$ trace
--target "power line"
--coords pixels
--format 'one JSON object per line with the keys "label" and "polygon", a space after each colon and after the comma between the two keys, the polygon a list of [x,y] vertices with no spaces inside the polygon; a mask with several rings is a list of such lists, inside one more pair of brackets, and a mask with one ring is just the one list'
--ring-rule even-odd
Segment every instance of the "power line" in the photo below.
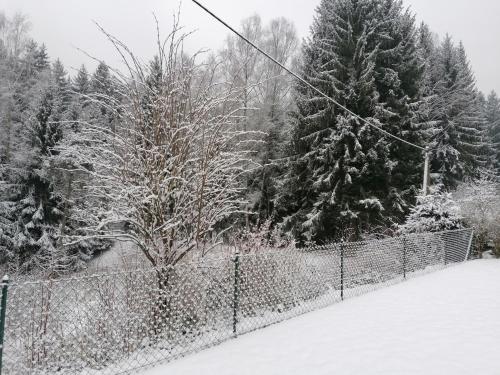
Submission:
{"label": "power line", "polygon": [[326,99],[364,123],[376,129],[387,136],[423,151],[426,151],[426,148],[417,145],[405,140],[404,139],[392,134],[371,122],[363,118],[352,111],[311,84],[294,72],[275,59],[237,31],[232,27],[208,9],[197,0],[191,0],[202,9],[227,28],[251,46],[270,60],[279,66],[298,80],[319,94]]}

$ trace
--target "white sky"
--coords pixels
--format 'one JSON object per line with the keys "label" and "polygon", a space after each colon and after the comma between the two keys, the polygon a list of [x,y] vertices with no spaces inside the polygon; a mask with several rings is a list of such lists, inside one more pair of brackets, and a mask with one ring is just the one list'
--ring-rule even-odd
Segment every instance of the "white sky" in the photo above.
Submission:
{"label": "white sky", "polygon": [[[69,69],[79,67],[83,61],[92,68],[93,64],[76,47],[105,60],[112,65],[118,62],[117,55],[91,20],[99,22],[106,29],[130,46],[137,55],[148,58],[153,54],[155,33],[152,12],[156,13],[165,32],[171,28],[173,14],[179,6],[179,0],[0,0],[0,9],[11,15],[18,10],[27,14],[32,22],[32,35],[34,39],[46,43],[51,57],[59,57]],[[442,35],[448,32],[456,41],[463,40],[472,63],[481,90],[487,92],[493,89],[500,93],[500,27],[498,23],[500,12],[500,0],[403,0],[417,15],[417,19],[426,21],[434,31]],[[301,37],[307,36],[314,12],[320,0],[201,0],[205,5],[233,25],[237,27],[242,19],[254,13],[260,14],[265,21],[275,17],[284,16],[295,23]],[[199,30],[190,39],[189,47],[194,49],[205,48],[218,49],[228,32],[189,0],[183,0],[181,7],[181,23],[189,30]]]}

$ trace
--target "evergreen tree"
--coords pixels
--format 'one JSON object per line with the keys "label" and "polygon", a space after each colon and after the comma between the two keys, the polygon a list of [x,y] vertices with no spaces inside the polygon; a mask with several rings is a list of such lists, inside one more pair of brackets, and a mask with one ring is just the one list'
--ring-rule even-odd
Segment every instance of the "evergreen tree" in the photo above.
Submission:
{"label": "evergreen tree", "polygon": [[74,78],[73,85],[72,87],[74,92],[80,95],[88,95],[90,91],[90,84],[89,75],[85,66],[86,65],[82,65],[78,72],[76,77]]}
{"label": "evergreen tree", "polygon": [[[436,41],[438,38],[431,30],[429,26],[422,21],[418,30],[418,52],[420,57],[422,61],[425,66],[424,77],[429,76],[431,71],[431,58],[435,57],[436,51]],[[421,88],[424,90],[429,88],[426,85]]]}
{"label": "evergreen tree", "polygon": [[25,168],[26,173],[18,183],[21,188],[18,195],[13,201],[13,206],[15,222],[14,245],[15,254],[18,262],[26,270],[39,266],[53,254],[57,233],[57,223],[60,218],[60,201],[53,193],[52,183],[48,174],[46,162],[51,155],[53,147],[62,139],[62,132],[58,122],[52,120],[55,112],[53,87],[49,86],[44,91],[41,96],[30,125],[31,153]]}
{"label": "evergreen tree", "polygon": [[115,96],[114,83],[108,67],[105,63],[101,62],[92,76],[90,83],[90,95],[96,99],[94,103],[90,105],[89,114],[91,120],[94,124],[102,126],[105,128],[114,129],[114,117],[108,107]]}
{"label": "evergreen tree", "polygon": [[455,188],[459,182],[468,176],[476,176],[477,168],[485,164],[484,158],[486,143],[484,142],[485,132],[479,97],[475,84],[475,80],[462,43],[457,48],[448,35],[438,50],[437,59],[433,65],[433,93],[434,107],[430,115],[433,121],[436,133],[431,145],[432,153],[432,171],[438,174],[439,182],[449,189]]}
{"label": "evergreen tree", "polygon": [[[284,178],[277,214],[285,220],[285,228],[291,228],[299,240],[324,241],[338,237],[348,232],[356,236],[376,225],[386,225],[394,216],[401,216],[406,205],[401,195],[401,190],[409,190],[415,180],[415,151],[396,144],[378,131],[345,111],[338,108],[303,84],[297,84],[294,95],[297,107],[294,123],[293,138],[289,151],[290,159],[289,172]],[[416,55],[416,35],[413,17],[404,10],[401,1],[377,0],[322,0],[312,28],[312,36],[303,47],[302,76],[310,83],[360,116],[388,130],[418,142],[422,137],[413,118],[412,108],[419,100],[420,65]],[[404,178],[405,168],[410,172],[408,178]],[[409,157],[397,155],[408,151]],[[391,160],[395,156],[400,160]]]}
{"label": "evergreen tree", "polygon": [[26,51],[25,49],[24,55],[22,59],[23,68],[22,75],[22,79],[25,80],[32,78],[37,75],[38,71],[36,66],[36,62],[38,51],[38,47],[37,43],[33,41],[29,41],[26,46]]}
{"label": "evergreen tree", "polygon": [[67,115],[67,119],[73,122],[71,126],[72,130],[76,132],[81,128],[83,123],[87,122],[89,118],[89,106],[91,101],[89,97],[91,88],[89,76],[86,68],[83,64],[67,89],[71,94],[71,98]]}
{"label": "evergreen tree", "polygon": [[[415,26],[414,16],[408,11],[404,9],[401,2],[393,1],[382,2],[380,19],[391,20],[384,28],[384,33],[390,37],[386,38],[381,33],[380,50],[377,55],[376,84],[382,111],[376,116],[387,131],[404,139],[414,144],[421,145],[425,143],[427,136],[427,130],[418,117],[418,113],[421,103],[421,91],[424,69],[418,51],[418,31]],[[423,157],[422,150],[401,142],[390,140],[390,150],[389,194],[385,201],[385,214],[396,219],[401,219],[407,211],[410,204],[415,203],[415,197],[419,192],[422,179]]]}
{"label": "evergreen tree", "polygon": [[442,191],[442,186],[438,190],[426,196],[422,196],[418,197],[417,203],[412,209],[404,225],[398,226],[398,231],[402,234],[415,233],[438,232],[461,229],[464,227],[464,221],[460,213],[460,209],[456,202],[452,200],[451,194]]}
{"label": "evergreen tree", "polygon": [[34,66],[37,71],[40,72],[49,68],[49,60],[45,44],[42,44],[37,51],[34,56],[35,61]]}
{"label": "evergreen tree", "polygon": [[105,63],[101,62],[96,69],[92,77],[91,84],[91,91],[94,93],[107,96],[112,96],[113,92],[112,88],[113,88],[111,75],[108,67]]}
{"label": "evergreen tree", "polygon": [[[0,262],[8,262],[23,271],[44,268],[52,274],[73,269],[79,259],[88,259],[94,252],[106,247],[109,243],[98,240],[90,240],[67,246],[65,239],[81,233],[82,222],[94,214],[95,203],[82,192],[83,178],[74,172],[77,155],[71,146],[78,138],[77,128],[68,124],[68,119],[74,119],[79,125],[86,116],[86,111],[74,108],[77,97],[73,97],[70,89],[71,83],[62,63],[58,60],[50,66],[45,47],[31,41],[26,43],[16,56],[0,53]],[[63,145],[70,151],[62,156],[60,150]],[[22,40],[29,38],[19,35]]]}
{"label": "evergreen tree", "polygon": [[66,119],[67,113],[71,100],[70,85],[70,81],[65,70],[63,65],[58,58],[53,65],[52,70],[52,76],[51,78],[54,97],[54,108],[58,111],[53,114],[54,121],[62,121]]}
{"label": "evergreen tree", "polygon": [[[72,83],[67,77],[62,64],[58,66],[56,61],[53,74],[55,94],[57,98],[56,107],[58,111],[58,121],[62,121],[63,137],[56,146],[49,160],[51,181],[53,182],[53,194],[59,198],[61,203],[61,216],[58,223],[57,238],[55,249],[57,256],[53,259],[62,259],[57,261],[72,269],[84,267],[84,262],[90,260],[95,255],[109,247],[110,242],[106,240],[91,238],[72,243],[72,239],[76,237],[80,238],[85,235],[84,231],[88,221],[94,218],[101,206],[99,202],[88,196],[86,190],[90,182],[88,173],[81,172],[93,167],[87,165],[83,167],[80,163],[78,147],[82,145],[82,136],[85,132],[89,121],[92,117],[92,106],[88,97],[91,92],[91,84],[85,66],[82,66]],[[101,117],[97,115],[97,124],[100,124]]]}
{"label": "evergreen tree", "polygon": [[488,133],[491,140],[492,161],[491,165],[495,170],[497,175],[500,175],[500,100],[494,90],[489,94],[484,106],[484,113],[487,125]]}

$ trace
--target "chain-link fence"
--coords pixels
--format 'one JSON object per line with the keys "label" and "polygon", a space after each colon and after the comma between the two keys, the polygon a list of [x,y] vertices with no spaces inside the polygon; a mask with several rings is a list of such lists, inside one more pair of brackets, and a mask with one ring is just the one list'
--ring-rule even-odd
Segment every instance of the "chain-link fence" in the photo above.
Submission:
{"label": "chain-link fence", "polygon": [[335,244],[309,249],[242,254],[222,259],[180,264],[165,269],[144,269],[83,277],[19,283],[15,282],[9,287],[2,374],[6,375],[29,374],[103,374],[112,375],[125,373],[201,350],[236,336],[395,282],[468,259],[472,238],[470,229],[432,234],[419,234],[373,241]]}

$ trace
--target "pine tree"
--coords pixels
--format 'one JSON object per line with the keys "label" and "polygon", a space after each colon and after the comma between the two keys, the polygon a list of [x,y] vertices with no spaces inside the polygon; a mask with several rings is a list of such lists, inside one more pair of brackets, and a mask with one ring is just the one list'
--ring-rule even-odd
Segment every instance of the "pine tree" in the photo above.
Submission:
{"label": "pine tree", "polygon": [[37,63],[37,56],[39,51],[37,43],[35,41],[31,41],[27,43],[25,52],[23,53],[22,64],[24,64],[22,74],[23,78],[21,79],[25,80],[29,79],[37,75],[39,72],[36,65]]}
{"label": "pine tree", "polygon": [[484,141],[485,132],[479,97],[475,84],[475,80],[462,43],[457,48],[448,35],[440,46],[437,56],[437,60],[434,65],[433,92],[434,107],[430,115],[433,121],[436,132],[434,139],[431,145],[432,153],[432,171],[438,174],[439,178],[438,182],[443,184],[446,188],[451,189],[456,187],[458,183],[468,176],[474,177],[477,172],[477,168],[484,165],[484,155],[486,145]]}
{"label": "pine tree", "polygon": [[491,145],[492,159],[491,166],[496,170],[496,174],[500,176],[500,100],[494,90],[488,96],[483,108],[487,126],[489,136],[491,140]]}
{"label": "pine tree", "polygon": [[[285,220],[285,228],[291,228],[299,240],[323,241],[344,235],[346,231],[356,236],[376,225],[386,225],[393,215],[402,215],[405,204],[399,191],[409,189],[413,182],[415,171],[415,152],[395,143],[349,113],[338,108],[303,84],[298,84],[294,93],[297,110],[295,114],[293,138],[289,152],[290,158],[289,172],[284,179],[277,214]],[[322,0],[312,28],[312,36],[303,47],[302,76],[310,83],[360,116],[398,135],[410,136],[415,142],[421,139],[413,119],[412,106],[418,102],[420,73],[416,52],[416,36],[413,17],[403,10],[401,1],[369,0]],[[392,158],[405,151],[410,153],[408,158],[401,157],[400,163]],[[410,176],[406,182],[403,176],[404,169],[409,169]]]}
{"label": "pine tree", "polygon": [[45,44],[42,44],[37,51],[34,56],[35,60],[35,65],[34,63],[35,69],[39,72],[40,72],[49,68],[49,60]]}
{"label": "pine tree", "polygon": [[[66,127],[74,101],[70,88],[71,83],[62,63],[58,60],[51,66],[44,46],[39,47],[35,42],[27,42],[18,56],[0,62],[0,262],[8,262],[23,271],[42,268],[57,273],[74,267],[79,258],[87,259],[94,249],[101,250],[103,241],[83,241],[75,245],[63,246],[63,239],[81,231],[81,219],[91,215],[93,201],[84,195],[80,189],[81,183],[72,171],[76,152],[60,156],[60,148],[63,143],[70,145],[75,139],[75,130],[70,126]],[[81,116],[86,112],[73,111]]]}
{"label": "pine tree", "polygon": [[[429,26],[422,21],[418,29],[418,52],[421,59],[426,68],[424,73],[424,77],[431,75],[431,58],[435,57],[436,51],[436,41],[438,38],[431,30]],[[423,88],[424,89],[428,88],[425,85]]]}
{"label": "pine tree", "polygon": [[54,108],[56,111],[53,115],[53,121],[61,121],[65,120],[67,116],[67,112],[71,101],[70,84],[70,80],[68,77],[63,65],[58,58],[53,65],[52,70],[52,75],[51,79],[52,83],[52,89],[54,97]]}
{"label": "pine tree", "polygon": [[30,271],[34,269],[44,269],[52,274],[68,270],[69,265],[74,263],[74,256],[65,248],[61,246],[60,239],[63,234],[61,230],[61,222],[67,219],[67,208],[65,197],[57,191],[55,175],[62,165],[54,165],[54,160],[59,154],[57,147],[63,140],[64,132],[63,126],[71,98],[68,88],[69,82],[64,68],[60,62],[56,62],[50,72],[50,76],[40,76],[36,85],[39,94],[28,100],[28,107],[21,112],[21,119],[24,131],[21,141],[22,150],[7,167],[8,180],[6,185],[11,187],[0,192],[0,246],[3,260],[17,264],[21,271]]}
{"label": "pine tree", "polygon": [[114,117],[108,107],[115,96],[114,83],[108,67],[105,63],[101,62],[92,76],[90,83],[90,95],[94,98],[94,102],[89,110],[90,114],[91,122],[109,129],[114,129]]}
{"label": "pine tree", "polygon": [[85,66],[86,65],[82,65],[78,72],[76,77],[74,78],[73,87],[73,91],[79,95],[88,95],[90,91],[90,84],[89,75]]}
{"label": "pine tree", "polygon": [[[80,164],[78,148],[82,143],[82,136],[85,132],[92,114],[92,106],[89,96],[91,92],[91,84],[85,66],[82,66],[73,82],[66,78],[66,73],[62,65],[54,65],[53,79],[54,83],[54,91],[57,99],[55,106],[58,110],[58,116],[53,120],[60,121],[63,137],[54,148],[52,154],[48,160],[50,177],[53,184],[53,194],[60,199],[61,215],[58,222],[56,243],[54,250],[57,255],[51,259],[52,265],[64,269],[76,269],[84,267],[84,262],[90,260],[95,255],[109,247],[110,241],[95,238],[81,239],[88,221],[93,219],[101,207],[100,203],[87,195],[87,187],[90,182],[88,174],[81,172],[93,167],[88,165],[84,166]],[[80,238],[78,242],[73,241],[75,237]]]}
{"label": "pine tree", "polygon": [[55,244],[57,233],[56,225],[60,217],[60,199],[54,195],[51,181],[48,175],[45,162],[51,156],[53,147],[61,140],[62,132],[58,122],[52,120],[55,112],[54,105],[54,92],[50,85],[43,92],[32,119],[30,132],[32,145],[31,154],[25,167],[26,173],[19,183],[21,187],[18,198],[14,200],[15,207],[16,229],[13,237],[14,247],[18,262],[27,270],[38,267],[42,261],[52,254]]}
{"label": "pine tree", "polygon": [[456,202],[452,199],[451,194],[443,191],[441,186],[438,190],[426,196],[422,196],[418,197],[417,203],[412,209],[404,225],[398,226],[398,231],[403,234],[412,233],[439,232],[464,228],[464,221],[460,213],[460,209]]}
{"label": "pine tree", "polygon": [[[378,53],[376,81],[379,102],[383,103],[382,112],[377,116],[379,120],[390,133],[398,136],[414,144],[421,145],[425,143],[427,136],[427,130],[418,117],[418,111],[421,104],[421,88],[424,77],[424,70],[418,47],[418,31],[415,26],[415,19],[409,10],[405,10],[401,2],[393,1],[386,1],[381,3],[382,13],[378,18],[388,20],[384,30],[388,38],[382,36]],[[403,217],[419,192],[422,178],[423,156],[422,151],[405,143],[390,140],[390,174],[389,179],[390,191],[385,204],[386,209],[385,215],[399,219]]]}
{"label": "pine tree", "polygon": [[15,222],[18,216],[16,209],[16,202],[21,186],[19,182],[26,174],[24,161],[29,160],[29,152],[32,146],[26,143],[27,138],[25,130],[26,111],[29,107],[36,91],[36,86],[38,82],[37,73],[34,67],[34,56],[37,50],[37,44],[32,42],[22,43],[16,54],[12,54],[10,46],[14,37],[17,41],[27,39],[25,28],[19,27],[16,33],[2,31],[0,38],[2,47],[0,57],[0,257],[2,262],[12,258],[15,254],[14,247]]}
{"label": "pine tree", "polygon": [[101,62],[96,69],[92,77],[91,82],[91,92],[99,94],[105,96],[113,96],[112,83],[112,78],[110,73],[109,68],[105,63]]}

